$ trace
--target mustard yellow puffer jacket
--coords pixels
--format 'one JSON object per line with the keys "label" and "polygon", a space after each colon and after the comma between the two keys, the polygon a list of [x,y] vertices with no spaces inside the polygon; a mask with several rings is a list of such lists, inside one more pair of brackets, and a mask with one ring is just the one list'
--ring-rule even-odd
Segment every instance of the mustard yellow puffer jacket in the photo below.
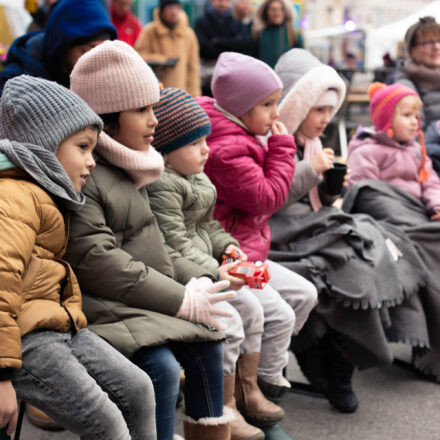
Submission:
{"label": "mustard yellow puffer jacket", "polygon": [[81,293],[75,276],[69,265],[60,259],[64,254],[67,241],[67,228],[62,214],[53,200],[41,187],[31,181],[24,171],[17,168],[0,172],[0,368],[20,368],[22,364],[21,359],[21,337],[37,329],[50,329],[66,333],[73,326],[76,330],[86,326],[86,319],[81,310]]}

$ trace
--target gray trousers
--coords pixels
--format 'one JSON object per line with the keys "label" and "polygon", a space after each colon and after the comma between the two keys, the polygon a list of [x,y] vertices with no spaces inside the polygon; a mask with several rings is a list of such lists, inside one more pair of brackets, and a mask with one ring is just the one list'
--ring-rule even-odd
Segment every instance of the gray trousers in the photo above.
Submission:
{"label": "gray trousers", "polygon": [[276,382],[281,375],[288,362],[288,351],[291,341],[291,335],[299,332],[317,301],[317,291],[314,285],[301,276],[270,260],[266,260],[271,273],[270,281],[263,290],[249,289],[259,300],[264,311],[264,331],[262,339],[261,354],[258,375],[264,380],[270,382]]}
{"label": "gray trousers", "polygon": [[226,318],[218,317],[217,319],[226,323],[228,326],[224,333],[227,339],[222,343],[223,353],[223,367],[224,375],[229,375],[235,373],[236,363],[239,357],[244,354],[255,353],[261,351],[261,344],[264,327],[264,312],[261,304],[257,298],[251,293],[249,289],[243,288],[236,292],[236,297],[228,302],[222,302],[216,305],[232,314],[232,318]]}
{"label": "gray trousers", "polygon": [[22,337],[22,353],[23,367],[15,372],[12,380],[17,396],[25,401],[38,407],[62,426],[76,434],[82,439],[99,440],[103,439],[122,440],[135,439],[156,440],[154,389],[148,376],[102,339],[85,328],[74,335],[47,330],[38,330]]}
{"label": "gray trousers", "polygon": [[304,324],[310,312],[317,303],[317,291],[314,285],[301,276],[272,261],[267,260],[271,274],[271,279],[264,289],[251,289],[245,286],[237,292],[236,298],[228,302],[224,302],[217,305],[231,313],[233,318],[218,318],[228,324],[228,328],[224,332],[227,338],[223,344],[224,370],[225,375],[234,373],[236,361],[241,354],[261,352],[258,375],[264,380],[274,382],[279,378],[288,361],[288,351],[292,334],[297,334]]}

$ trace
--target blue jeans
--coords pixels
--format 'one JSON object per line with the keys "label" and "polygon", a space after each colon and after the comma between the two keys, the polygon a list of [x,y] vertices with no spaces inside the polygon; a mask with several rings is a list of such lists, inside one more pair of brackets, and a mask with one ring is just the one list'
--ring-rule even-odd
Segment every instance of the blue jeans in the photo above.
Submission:
{"label": "blue jeans", "polygon": [[37,330],[22,337],[22,368],[15,371],[12,380],[17,396],[41,409],[61,425],[86,440],[108,439],[115,440],[156,440],[153,385],[147,375],[101,338],[86,329],[82,329],[75,335],[48,330]]}
{"label": "blue jeans", "polygon": [[157,436],[158,440],[173,440],[175,410],[180,384],[180,364],[185,372],[185,390],[184,395],[186,415],[195,420],[208,417],[221,417],[223,413],[223,374],[222,351],[221,342],[203,342],[201,343],[172,343],[156,347],[145,347],[141,349],[133,356],[132,361],[149,375],[153,383],[156,400],[156,416]]}

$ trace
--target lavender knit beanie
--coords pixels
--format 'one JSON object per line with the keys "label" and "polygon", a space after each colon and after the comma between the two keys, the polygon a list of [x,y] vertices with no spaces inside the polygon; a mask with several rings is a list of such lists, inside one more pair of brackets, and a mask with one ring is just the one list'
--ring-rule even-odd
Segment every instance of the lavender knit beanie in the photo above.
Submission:
{"label": "lavender knit beanie", "polygon": [[252,57],[234,52],[224,52],[219,57],[216,64],[211,84],[213,95],[218,105],[236,117],[240,117],[265,98],[283,87],[281,80],[272,68],[265,63]]}
{"label": "lavender knit beanie", "polygon": [[83,98],[97,114],[105,114],[140,108],[158,102],[160,97],[158,80],[151,69],[136,51],[123,41],[106,41],[89,51],[80,58],[72,71],[70,79],[71,90]]}

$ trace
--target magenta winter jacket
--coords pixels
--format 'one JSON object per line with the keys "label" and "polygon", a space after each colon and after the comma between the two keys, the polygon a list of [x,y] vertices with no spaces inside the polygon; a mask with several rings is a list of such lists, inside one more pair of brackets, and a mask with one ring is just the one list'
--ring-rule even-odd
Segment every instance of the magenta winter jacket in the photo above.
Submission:
{"label": "magenta winter jacket", "polygon": [[248,133],[241,127],[228,119],[213,106],[214,99],[205,97],[197,98],[199,103],[209,115],[213,129],[207,140],[210,148],[209,158],[205,168],[205,172],[217,188],[218,195],[214,216],[238,242],[251,261],[263,260],[267,258],[270,246],[270,234],[268,220],[284,203],[292,182],[295,166],[296,146],[292,135],[274,135],[269,138],[269,147],[256,137]]}
{"label": "magenta winter jacket", "polygon": [[427,156],[425,167],[431,178],[421,183],[417,182],[422,160],[420,144],[415,141],[401,144],[395,141],[383,132],[376,133],[366,130],[359,130],[355,137],[349,144],[347,163],[351,170],[350,185],[364,179],[371,179],[382,180],[394,185],[399,188],[408,192],[420,200],[430,212],[440,209],[440,179],[433,169],[431,160]]}

